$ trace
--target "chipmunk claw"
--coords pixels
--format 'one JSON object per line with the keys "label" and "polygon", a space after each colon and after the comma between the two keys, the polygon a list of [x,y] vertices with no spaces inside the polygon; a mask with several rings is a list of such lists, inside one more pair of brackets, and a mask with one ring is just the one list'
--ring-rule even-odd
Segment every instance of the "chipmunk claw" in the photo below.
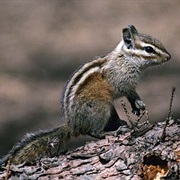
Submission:
{"label": "chipmunk claw", "polygon": [[140,110],[144,111],[145,109],[145,103],[144,105],[143,101],[139,100],[136,100],[135,105],[137,106],[133,107],[132,113],[138,116],[140,115]]}
{"label": "chipmunk claw", "polygon": [[146,105],[142,102],[144,101],[138,100],[137,99],[135,103],[137,108],[141,110],[145,110]]}

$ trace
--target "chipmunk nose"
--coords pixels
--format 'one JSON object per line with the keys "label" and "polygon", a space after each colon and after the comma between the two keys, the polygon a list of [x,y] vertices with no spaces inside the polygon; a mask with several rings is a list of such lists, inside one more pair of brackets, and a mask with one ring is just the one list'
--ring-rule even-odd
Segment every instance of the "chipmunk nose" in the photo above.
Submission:
{"label": "chipmunk nose", "polygon": [[171,59],[171,55],[168,53],[167,52],[168,57],[167,55],[167,61]]}

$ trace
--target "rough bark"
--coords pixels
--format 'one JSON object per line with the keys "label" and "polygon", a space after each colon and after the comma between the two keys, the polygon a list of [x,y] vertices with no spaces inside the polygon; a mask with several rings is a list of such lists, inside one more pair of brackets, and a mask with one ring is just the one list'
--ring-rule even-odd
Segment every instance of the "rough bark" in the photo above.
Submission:
{"label": "rough bark", "polygon": [[89,179],[87,180],[96,179],[107,179],[109,180],[120,179],[124,180],[129,179],[138,180],[140,179],[149,180],[165,179],[180,179],[180,121],[171,119],[166,128],[165,135],[162,139],[162,134],[166,123],[163,122],[152,125],[149,123],[143,123],[132,130],[123,134],[116,136],[106,136],[106,138],[95,142],[91,142],[73,151],[69,152],[65,155],[61,155],[58,157],[42,159],[35,165],[17,165],[19,166],[11,165],[10,168],[9,173],[7,173],[7,167],[1,167],[0,179],[37,179],[41,180],[52,179]]}

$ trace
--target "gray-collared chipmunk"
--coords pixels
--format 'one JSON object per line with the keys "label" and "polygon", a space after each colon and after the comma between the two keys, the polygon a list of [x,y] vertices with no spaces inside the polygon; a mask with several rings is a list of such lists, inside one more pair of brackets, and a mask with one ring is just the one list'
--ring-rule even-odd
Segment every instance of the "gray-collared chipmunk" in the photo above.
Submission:
{"label": "gray-collared chipmunk", "polygon": [[96,137],[102,137],[105,135],[105,131],[114,130],[118,128],[122,123],[118,116],[113,104],[114,100],[125,95],[130,103],[134,114],[139,115],[141,110],[145,110],[145,105],[140,98],[136,91],[136,87],[142,73],[148,66],[157,65],[161,64],[169,60],[171,56],[160,42],[150,36],[139,33],[133,25],[130,25],[122,30],[122,39],[113,51],[106,56],[95,59],[85,64],[74,73],[65,86],[62,101],[62,108],[64,124],[52,130],[39,132],[36,134],[27,135],[25,138],[15,145],[8,155],[1,160],[1,164],[5,163],[9,160],[16,165],[25,162],[32,162],[44,157],[50,157],[55,156],[62,152],[66,146],[66,142],[70,137],[77,136],[81,134],[86,135],[90,135]]}

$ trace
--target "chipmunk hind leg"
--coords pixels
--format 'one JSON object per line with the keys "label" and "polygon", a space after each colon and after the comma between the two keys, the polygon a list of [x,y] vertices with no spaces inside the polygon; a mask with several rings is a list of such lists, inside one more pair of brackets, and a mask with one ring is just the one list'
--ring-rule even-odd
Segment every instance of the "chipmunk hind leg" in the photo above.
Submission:
{"label": "chipmunk hind leg", "polygon": [[114,131],[118,129],[120,126],[127,125],[127,122],[124,120],[120,119],[120,118],[114,106],[112,106],[111,110],[111,114],[109,118],[108,122],[105,127],[104,130],[106,132],[110,131]]}
{"label": "chipmunk hind leg", "polygon": [[[114,106],[110,103],[104,102],[102,101],[99,105],[93,108],[94,109],[92,113],[89,113],[91,117],[88,118],[90,118],[89,121],[92,122],[91,125],[91,131],[90,135],[99,138],[104,138],[106,134],[106,132],[113,131],[117,130],[120,126],[127,125],[127,122],[123,120],[120,119],[116,110]],[[93,113],[94,111],[94,115]]]}
{"label": "chipmunk hind leg", "polygon": [[93,99],[95,100],[87,101],[87,100],[82,103],[75,106],[76,110],[76,114],[74,114],[73,119],[69,119],[68,125],[72,127],[74,132],[80,132],[80,134],[88,135],[99,138],[103,138],[105,136],[101,134],[103,134],[104,130],[105,127],[108,122],[111,115],[111,106],[112,106],[109,102],[101,100]]}

